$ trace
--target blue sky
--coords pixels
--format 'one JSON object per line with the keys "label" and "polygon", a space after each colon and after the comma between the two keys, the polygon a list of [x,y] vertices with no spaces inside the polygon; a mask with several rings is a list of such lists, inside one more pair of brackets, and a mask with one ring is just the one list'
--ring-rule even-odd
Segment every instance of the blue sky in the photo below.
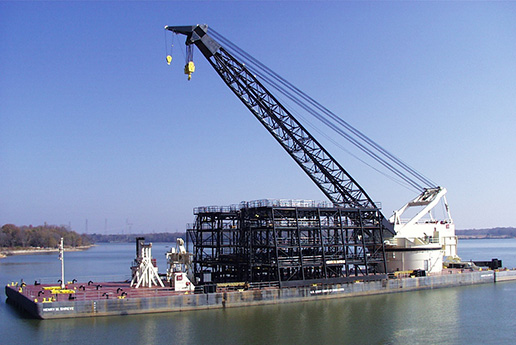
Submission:
{"label": "blue sky", "polygon": [[[516,225],[512,217],[516,209],[514,172],[516,168],[516,2],[294,2],[215,1],[211,2],[0,2],[0,224],[70,224],[78,232],[95,232],[143,232],[184,231],[186,223],[193,222],[192,207],[204,205],[223,205],[264,198],[288,198],[324,200],[324,196],[222,82],[197,50],[194,57],[197,69],[189,83],[182,71],[184,46],[175,41],[172,66],[166,65],[163,26],[206,23],[441,186],[447,187],[452,215],[458,229]],[[386,217],[415,195],[330,146],[326,147],[377,202],[381,202]]]}

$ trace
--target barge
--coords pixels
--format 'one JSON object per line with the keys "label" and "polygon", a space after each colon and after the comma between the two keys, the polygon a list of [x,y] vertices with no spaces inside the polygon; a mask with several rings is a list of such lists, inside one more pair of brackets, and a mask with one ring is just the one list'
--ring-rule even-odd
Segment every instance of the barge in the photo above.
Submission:
{"label": "barge", "polygon": [[379,294],[396,293],[409,291],[491,283],[516,279],[516,270],[504,270],[468,271],[454,269],[444,271],[440,274],[420,277],[398,277],[372,281],[359,281],[341,284],[317,284],[310,286],[288,287],[281,288],[277,287],[242,288],[231,291],[231,285],[221,286],[214,292],[203,293],[181,292],[175,291],[169,287],[131,287],[129,282],[113,283],[103,283],[95,282],[81,283],[75,282],[66,285],[66,289],[60,291],[59,286],[10,284],[4,288],[9,301],[27,312],[33,317],[41,319],[49,319],[125,315],[149,313],[174,312],[208,309],[241,307],[282,303],[302,302],[335,298],[343,298]]}

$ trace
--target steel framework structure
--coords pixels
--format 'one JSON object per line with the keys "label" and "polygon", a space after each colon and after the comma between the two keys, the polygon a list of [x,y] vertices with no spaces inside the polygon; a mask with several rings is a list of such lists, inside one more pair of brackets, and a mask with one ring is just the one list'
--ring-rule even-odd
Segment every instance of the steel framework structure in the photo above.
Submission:
{"label": "steel framework structure", "polygon": [[385,278],[386,269],[382,229],[379,225],[378,209],[365,209],[334,207],[305,207],[247,206],[240,209],[220,208],[213,207],[195,211],[197,220],[188,231],[188,238],[194,245],[194,273],[200,284],[239,282],[254,283],[273,283],[282,286],[294,286],[318,283],[341,283],[359,280],[376,280]]}
{"label": "steel framework structure", "polygon": [[386,268],[383,234],[384,230],[390,237],[395,234],[393,227],[365,191],[329,153],[265,87],[248,69],[209,35],[207,25],[189,26],[168,26],[164,29],[187,36],[186,41],[187,46],[196,45],[225,83],[329,199],[334,207],[284,207],[268,206],[223,210],[205,210],[196,213],[196,223],[187,231],[194,246],[194,271],[200,283],[239,282],[277,282],[281,285],[305,284],[311,282],[345,282],[359,279],[381,279]]}

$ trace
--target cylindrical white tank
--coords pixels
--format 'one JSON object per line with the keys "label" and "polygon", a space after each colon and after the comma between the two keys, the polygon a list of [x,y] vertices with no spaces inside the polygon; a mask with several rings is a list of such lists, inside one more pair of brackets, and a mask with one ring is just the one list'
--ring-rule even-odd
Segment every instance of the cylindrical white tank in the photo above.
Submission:
{"label": "cylindrical white tank", "polygon": [[429,273],[436,273],[442,271],[443,254],[441,245],[428,245],[426,246],[419,246],[406,248],[402,248],[394,246],[388,247],[386,249],[387,265],[387,271],[390,273],[398,271],[410,271],[420,269],[422,269]]}

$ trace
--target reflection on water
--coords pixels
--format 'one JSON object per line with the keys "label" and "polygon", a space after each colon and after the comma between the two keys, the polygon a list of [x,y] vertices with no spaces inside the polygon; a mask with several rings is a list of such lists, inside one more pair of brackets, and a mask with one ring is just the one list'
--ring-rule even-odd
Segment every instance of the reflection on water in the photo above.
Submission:
{"label": "reflection on water", "polygon": [[[347,343],[388,344],[419,344],[509,343],[513,343],[513,330],[516,326],[516,283],[500,283],[457,288],[442,289],[299,303],[218,310],[77,319],[51,320],[44,321],[22,318],[18,312],[4,303],[5,297],[3,290],[0,306],[0,330],[3,344],[35,343],[44,344],[66,343],[70,344],[89,343],[137,344],[148,343],[195,344],[343,344]],[[87,251],[65,253],[67,278],[96,276],[103,280],[113,276],[128,276],[130,263],[135,253],[133,244],[99,245]],[[60,272],[59,262],[55,255],[32,255],[6,258],[0,261],[0,281],[5,282],[22,278],[29,281],[41,278],[58,279]],[[464,241],[459,244],[459,254],[471,254],[476,260],[500,256],[506,265],[516,256],[516,241],[504,240],[499,245],[508,256],[497,255],[497,243],[488,241]],[[168,244],[155,244],[152,253],[157,258],[160,271],[165,271],[165,254]]]}
{"label": "reflection on water", "polygon": [[176,344],[233,343],[254,344],[264,344],[271,343],[290,344],[353,343],[404,344],[413,343],[416,338],[419,343],[460,343],[461,336],[459,332],[460,313],[459,302],[460,289],[444,289],[440,290],[412,292],[388,295],[317,301],[302,303],[192,312],[79,319],[70,320],[32,321],[30,325],[38,329],[37,340],[49,344],[58,334],[63,342],[72,342],[86,337],[95,343],[102,341],[133,344],[144,338],[146,343],[170,342]]}
{"label": "reflection on water", "polygon": [[[459,340],[458,328],[459,316],[458,296],[459,292],[457,289],[444,289],[437,291],[428,291],[418,292],[411,294],[399,294],[401,301],[395,304],[392,323],[398,326],[389,342],[390,343],[410,343],[412,339],[417,339],[423,343],[452,343]],[[404,298],[404,295],[409,296],[408,300]],[[410,307],[405,304],[410,303]]]}

